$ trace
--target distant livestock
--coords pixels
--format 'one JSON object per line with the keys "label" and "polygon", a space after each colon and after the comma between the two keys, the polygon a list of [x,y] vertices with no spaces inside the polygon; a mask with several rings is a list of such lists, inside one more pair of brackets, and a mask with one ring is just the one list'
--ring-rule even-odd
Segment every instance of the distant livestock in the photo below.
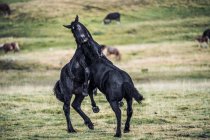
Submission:
{"label": "distant livestock", "polygon": [[14,53],[17,52],[19,52],[20,49],[18,43],[17,42],[13,42],[11,43],[6,43],[0,46],[0,50],[2,50],[6,53],[8,53],[10,51],[14,51]]}
{"label": "distant livestock", "polygon": [[208,48],[209,47],[210,33],[210,29],[206,29],[203,33],[202,36],[197,37],[196,39],[199,43],[199,47],[203,47]]}
{"label": "distant livestock", "polygon": [[120,22],[120,13],[116,12],[112,13],[110,13],[105,17],[103,21],[104,21],[104,24],[108,24],[111,23],[112,19],[113,20]]}
{"label": "distant livestock", "polygon": [[210,38],[210,29],[206,29],[203,33],[202,37],[203,36],[204,37],[208,37],[209,40]]}
{"label": "distant livestock", "polygon": [[0,3],[0,10],[6,17],[6,15],[10,15],[11,13],[11,11],[9,5],[5,3]]}
{"label": "distant livestock", "polygon": [[121,60],[121,55],[118,49],[113,47],[109,47],[105,45],[101,45],[101,48],[103,52],[106,48],[106,54],[107,56],[114,55],[115,55],[116,59],[117,60]]}

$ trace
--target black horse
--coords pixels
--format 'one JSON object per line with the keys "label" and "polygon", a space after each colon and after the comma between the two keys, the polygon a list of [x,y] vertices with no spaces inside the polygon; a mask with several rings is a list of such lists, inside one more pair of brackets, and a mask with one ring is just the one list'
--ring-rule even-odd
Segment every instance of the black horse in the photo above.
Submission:
{"label": "black horse", "polygon": [[[72,106],[79,114],[84,120],[86,125],[90,128],[88,129],[94,129],[93,123],[92,123],[90,119],[81,109],[81,103],[83,100],[85,96],[84,95],[88,92],[91,99],[91,103],[93,108],[93,110],[96,114],[99,110],[99,108],[97,107],[95,102],[93,98],[93,91],[95,91],[95,87],[92,86],[91,81],[90,82],[88,87],[88,82],[89,72],[87,68],[85,57],[83,53],[82,54],[81,43],[84,42],[88,39],[86,39],[83,34],[81,30],[80,32],[80,37],[77,36],[76,40],[77,44],[77,48],[75,53],[72,59],[62,68],[60,76],[60,80],[57,81],[54,87],[54,93],[59,100],[64,103],[63,108],[65,115],[67,123],[67,126],[68,132],[76,132],[73,127],[69,116],[70,114],[70,101],[72,97],[73,94],[75,94],[75,98],[72,104]],[[76,28],[78,27],[74,25],[79,22],[78,21],[78,17],[76,17],[75,21],[71,23],[72,27]],[[77,34],[73,32],[75,31],[73,30],[72,30],[73,34]],[[79,26],[78,29],[79,31]]]}
{"label": "black horse", "polygon": [[[96,86],[106,97],[112,108],[115,113],[117,120],[117,128],[116,132],[115,137],[121,137],[121,111],[119,107],[119,103],[124,97],[127,102],[127,119],[125,125],[124,131],[125,133],[130,131],[130,120],[132,116],[133,111],[132,110],[132,101],[133,97],[139,104],[143,99],[143,96],[139,94],[139,93],[136,88],[135,88],[131,78],[130,77],[126,72],[120,69],[115,66],[107,59],[102,54],[100,45],[94,41],[89,32],[84,26],[80,26],[81,29],[76,28],[71,25],[67,26],[67,27],[72,29],[73,31],[74,29],[74,36],[78,41],[81,36],[85,37],[85,41],[81,42],[81,47],[86,58],[85,59],[90,69],[90,78],[92,82],[93,87]],[[78,22],[76,26],[77,26],[81,25]]]}
{"label": "black horse", "polygon": [[139,103],[143,100],[143,96],[138,92],[133,83],[130,77],[125,71],[117,69],[108,63],[96,53],[97,50],[89,46],[83,46],[83,51],[86,57],[87,64],[89,65],[91,73],[92,78],[95,85],[106,97],[107,100],[110,104],[112,109],[115,113],[117,120],[117,128],[116,132],[115,137],[121,137],[121,111],[118,104],[124,97],[127,103],[127,119],[125,125],[124,131],[125,133],[130,131],[130,120],[132,116],[132,98],[133,98]]}

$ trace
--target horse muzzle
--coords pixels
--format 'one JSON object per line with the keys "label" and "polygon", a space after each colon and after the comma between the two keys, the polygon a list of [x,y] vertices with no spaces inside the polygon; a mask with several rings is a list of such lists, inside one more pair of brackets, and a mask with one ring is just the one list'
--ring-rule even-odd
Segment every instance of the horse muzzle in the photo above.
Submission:
{"label": "horse muzzle", "polygon": [[79,40],[79,42],[83,44],[84,43],[88,42],[88,37],[81,37]]}

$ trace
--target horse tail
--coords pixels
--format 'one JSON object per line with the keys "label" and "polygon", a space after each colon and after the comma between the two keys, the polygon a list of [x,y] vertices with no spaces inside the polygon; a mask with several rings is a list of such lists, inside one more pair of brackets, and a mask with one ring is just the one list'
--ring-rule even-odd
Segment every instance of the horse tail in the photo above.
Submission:
{"label": "horse tail", "polygon": [[61,84],[59,80],[58,80],[55,85],[53,89],[54,94],[59,101],[64,102],[64,96],[61,91],[60,87],[60,83]]}
{"label": "horse tail", "polygon": [[123,90],[125,91],[125,95],[126,94],[131,97],[133,97],[138,103],[142,103],[141,102],[144,98],[143,97],[138,91],[131,83],[127,82],[123,83]]}

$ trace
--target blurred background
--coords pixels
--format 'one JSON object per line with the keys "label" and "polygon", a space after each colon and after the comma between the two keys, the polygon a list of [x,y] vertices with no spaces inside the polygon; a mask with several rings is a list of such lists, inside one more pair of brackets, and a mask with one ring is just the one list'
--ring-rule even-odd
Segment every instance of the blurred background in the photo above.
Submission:
{"label": "blurred background", "polygon": [[[102,94],[98,94],[95,99],[101,110],[98,114],[92,113],[89,97],[83,101],[83,109],[90,117],[95,126],[95,130],[91,131],[83,124],[83,121],[73,109],[71,111],[71,116],[74,127],[79,131],[77,134],[68,134],[66,131],[66,124],[62,108],[62,103],[56,100],[52,92],[52,88],[59,77],[60,71],[63,66],[68,63],[75,51],[76,44],[71,32],[62,26],[62,25],[71,23],[78,14],[80,22],[84,24],[98,43],[107,46],[104,50],[105,55],[116,65],[130,74],[138,90],[145,96],[146,100],[140,105],[134,102],[134,114],[131,123],[131,133],[123,135],[123,139],[169,139],[174,138],[183,139],[187,138],[191,139],[206,138],[210,138],[210,47],[209,43],[196,40],[205,30],[210,28],[210,0],[126,0],[84,0],[0,0],[0,104],[0,139],[41,139],[45,138],[54,139],[110,139],[114,135],[115,121],[115,116],[105,98]],[[114,21],[105,25],[103,21],[106,15],[113,12],[120,12],[120,21]],[[122,109],[123,116],[122,125],[125,121],[126,111],[126,104]],[[13,47],[5,45],[13,42],[17,43]],[[113,49],[119,53],[108,52]]]}

